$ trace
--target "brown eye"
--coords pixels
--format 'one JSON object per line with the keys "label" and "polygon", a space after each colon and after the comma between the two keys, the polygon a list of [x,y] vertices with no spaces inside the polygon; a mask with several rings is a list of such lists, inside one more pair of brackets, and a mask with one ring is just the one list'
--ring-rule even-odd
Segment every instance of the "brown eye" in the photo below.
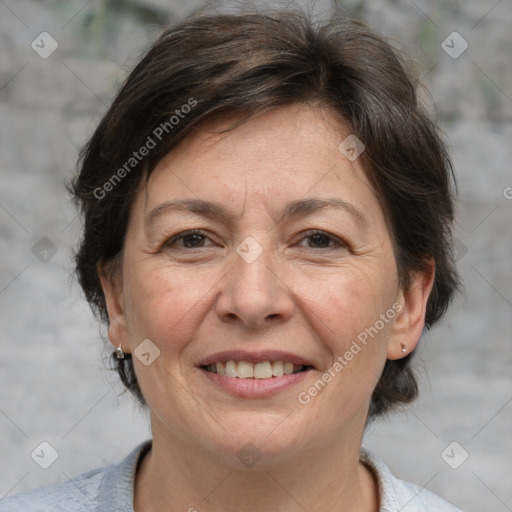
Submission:
{"label": "brown eye", "polygon": [[[307,234],[302,240],[310,240],[310,243],[308,245],[309,248],[330,249],[346,247],[346,244],[338,238],[323,231],[312,231]],[[334,244],[330,245],[332,241]]]}
{"label": "brown eye", "polygon": [[[198,230],[190,230],[182,233],[174,237],[165,244],[165,248],[176,248],[180,249],[185,248],[200,248],[204,247],[204,242],[208,237],[202,232]],[[181,244],[176,242],[182,242]]]}
{"label": "brown eye", "polygon": [[195,247],[202,246],[202,243],[204,243],[204,238],[206,238],[202,235],[196,234],[190,234],[181,238],[185,247]]}

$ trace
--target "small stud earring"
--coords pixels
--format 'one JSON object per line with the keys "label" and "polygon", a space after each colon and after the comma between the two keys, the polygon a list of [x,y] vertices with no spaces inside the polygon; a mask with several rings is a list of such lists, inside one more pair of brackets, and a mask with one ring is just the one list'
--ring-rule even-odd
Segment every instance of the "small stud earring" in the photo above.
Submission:
{"label": "small stud earring", "polygon": [[402,343],[401,346],[402,347],[401,350],[403,353],[407,352],[407,348],[406,348],[405,344]]}
{"label": "small stud earring", "polygon": [[114,353],[117,359],[124,359],[125,355],[121,347],[121,343],[115,350]]}

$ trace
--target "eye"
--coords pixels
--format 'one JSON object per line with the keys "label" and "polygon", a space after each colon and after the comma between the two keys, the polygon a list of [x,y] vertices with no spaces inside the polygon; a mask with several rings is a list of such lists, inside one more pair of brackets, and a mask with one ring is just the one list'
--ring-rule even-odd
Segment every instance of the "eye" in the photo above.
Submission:
{"label": "eye", "polygon": [[[185,249],[204,248],[206,239],[209,239],[206,233],[200,230],[188,230],[173,237],[164,244],[165,248]],[[347,244],[338,238],[326,232],[319,230],[313,230],[306,233],[301,241],[309,240],[307,247],[317,249],[329,249],[346,248]]]}
{"label": "eye", "polygon": [[[200,248],[204,247],[204,241],[208,238],[206,234],[199,230],[190,230],[179,234],[168,241],[163,245],[167,248],[171,247],[175,247],[179,249],[184,248]],[[177,244],[177,242],[182,242],[182,244]]]}
{"label": "eye", "polygon": [[[326,232],[318,230],[314,230],[307,233],[305,237],[303,237],[301,241],[305,240],[309,240],[313,243],[308,246],[310,248],[328,249],[346,248],[347,244],[338,238],[333,236]],[[331,241],[334,245],[329,245]]]}

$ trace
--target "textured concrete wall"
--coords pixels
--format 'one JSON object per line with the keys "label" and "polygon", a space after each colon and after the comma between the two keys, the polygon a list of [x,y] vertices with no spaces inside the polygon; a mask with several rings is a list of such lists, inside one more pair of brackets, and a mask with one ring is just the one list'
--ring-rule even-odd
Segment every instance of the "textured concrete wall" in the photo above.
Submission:
{"label": "textured concrete wall", "polygon": [[[7,0],[0,2],[0,174],[0,496],[56,482],[123,457],[138,442],[150,436],[147,419],[141,416],[129,397],[119,397],[121,389],[114,374],[105,369],[105,354],[99,329],[71,276],[70,252],[79,231],[79,221],[63,187],[73,173],[77,153],[113,97],[115,86],[163,24],[180,18],[203,2],[153,1],[112,2]],[[417,359],[423,370],[421,397],[408,411],[372,425],[364,444],[384,458],[398,475],[439,493],[468,512],[512,510],[512,489],[509,482],[512,471],[512,277],[511,273],[512,155],[512,5],[510,0],[461,1],[379,0],[341,2],[349,15],[362,18],[413,56],[436,104],[435,113],[450,140],[460,192],[457,232],[458,262],[466,288],[466,297],[460,297],[442,324],[424,337]],[[60,457],[46,471],[35,463],[30,454],[45,440],[55,447]],[[330,2],[316,2],[316,9],[327,15],[333,7]]]}

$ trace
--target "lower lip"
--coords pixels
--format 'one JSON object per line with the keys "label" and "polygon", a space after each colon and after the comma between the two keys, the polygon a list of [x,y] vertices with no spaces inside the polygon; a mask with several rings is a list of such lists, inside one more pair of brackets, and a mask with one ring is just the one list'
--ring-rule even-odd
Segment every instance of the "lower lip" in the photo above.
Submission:
{"label": "lower lip", "polygon": [[282,391],[300,383],[307,377],[311,370],[302,371],[294,374],[286,375],[264,379],[229,377],[224,376],[199,368],[202,373],[215,385],[227,392],[235,396],[243,398],[262,398],[275,395]]}

